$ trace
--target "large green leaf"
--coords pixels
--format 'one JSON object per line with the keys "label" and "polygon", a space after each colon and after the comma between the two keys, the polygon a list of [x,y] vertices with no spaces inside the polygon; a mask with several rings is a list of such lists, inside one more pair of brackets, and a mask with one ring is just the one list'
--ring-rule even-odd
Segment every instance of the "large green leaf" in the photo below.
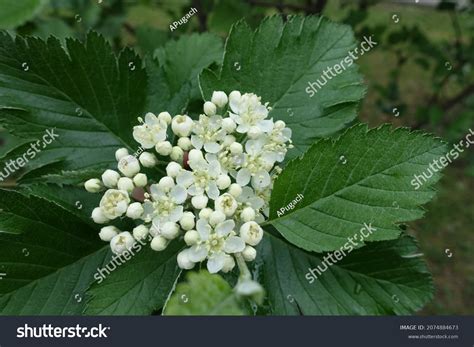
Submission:
{"label": "large green leaf", "polygon": [[48,0],[2,0],[0,3],[0,29],[10,29],[22,24],[36,15],[42,7]]}
{"label": "large green leaf", "polygon": [[313,98],[305,90],[309,83],[319,79],[325,69],[341,62],[348,54],[355,44],[353,35],[349,27],[331,22],[324,18],[299,16],[289,18],[285,24],[280,17],[271,17],[264,20],[254,33],[245,22],[240,22],[233,26],[226,43],[223,65],[218,71],[204,70],[200,79],[202,91],[205,99],[209,100],[213,90],[252,92],[262,97],[262,102],[269,102],[274,109],[269,113],[272,118],[284,120],[293,131],[293,139],[296,149],[288,153],[289,156],[295,156],[305,151],[317,137],[328,136],[341,129],[356,118],[356,106],[365,93],[362,81],[355,65],[350,66],[342,73],[331,79]]}
{"label": "large green leaf", "polygon": [[183,244],[179,242],[172,242],[166,250],[161,252],[152,251],[148,244],[142,245],[132,258],[123,264],[114,266],[115,262],[108,265],[103,272],[105,279],[99,280],[88,290],[88,299],[85,314],[96,315],[141,315],[150,314],[154,311],[160,309],[164,304],[180,273],[176,260],[177,253],[183,248]]}
{"label": "large green leaf", "polygon": [[6,274],[0,282],[0,309],[3,314],[77,314],[83,310],[82,296],[92,280],[93,270],[104,262],[110,253],[97,236],[97,229],[54,203],[31,195],[27,197],[17,192],[0,190],[0,271]]}
{"label": "large green leaf", "polygon": [[[290,162],[276,181],[271,198],[269,223],[273,224],[284,237],[294,244],[306,250],[320,252],[338,249],[363,228],[365,223],[376,229],[365,240],[370,241],[385,240],[397,238],[400,233],[398,223],[416,220],[422,216],[424,212],[420,205],[425,204],[435,195],[431,187],[439,178],[441,174],[435,173],[429,181],[417,191],[411,183],[415,174],[421,175],[431,162],[445,153],[445,146],[439,139],[403,128],[392,130],[389,125],[367,131],[366,125],[359,125],[349,129],[336,140],[326,139],[315,143],[304,156]],[[364,231],[358,238],[360,246],[368,232]],[[292,204],[299,194],[301,201]]]}
{"label": "large green leaf", "polygon": [[176,290],[167,303],[164,312],[165,315],[244,315],[243,311],[240,305],[239,300],[229,284],[220,276],[215,274],[211,274],[204,269],[199,272],[189,272],[187,276],[187,282],[178,284]]}
{"label": "large green leaf", "polygon": [[[356,315],[411,314],[419,309],[434,296],[431,276],[420,256],[417,246],[410,236],[405,235],[396,240],[373,243],[359,250],[355,250],[340,261],[332,265],[323,264],[323,256],[306,252],[273,236],[267,235],[259,248],[262,278],[268,294],[273,314],[293,315],[297,314],[312,315]],[[314,271],[317,278],[314,280],[309,271],[318,267],[322,270],[321,275]]]}

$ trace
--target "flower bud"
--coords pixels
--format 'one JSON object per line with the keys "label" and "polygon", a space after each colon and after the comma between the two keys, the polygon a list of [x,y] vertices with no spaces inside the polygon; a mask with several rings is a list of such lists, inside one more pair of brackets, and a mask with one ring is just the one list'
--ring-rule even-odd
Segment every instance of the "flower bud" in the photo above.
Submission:
{"label": "flower bud", "polygon": [[223,142],[222,143],[224,147],[228,147],[229,146],[233,143],[237,141],[236,140],[235,136],[231,135],[226,135],[224,138]]}
{"label": "flower bud", "polygon": [[199,209],[199,210],[205,208],[207,205],[208,201],[208,197],[204,195],[198,195],[193,197],[192,196],[191,202],[194,208]]}
{"label": "flower bud", "polygon": [[155,166],[158,162],[158,161],[155,155],[151,153],[147,152],[145,152],[140,155],[139,160],[142,165],[147,168],[151,168]]}
{"label": "flower bud", "polygon": [[160,141],[162,142],[158,142],[155,146],[155,149],[157,153],[163,156],[167,156],[171,154],[172,148],[172,144],[168,141]]}
{"label": "flower bud", "polygon": [[229,176],[224,174],[220,174],[216,181],[216,183],[217,185],[220,190],[223,190],[227,188],[231,185],[231,180]]}
{"label": "flower bud", "polygon": [[158,184],[160,188],[161,188],[165,191],[168,191],[175,186],[175,184],[173,178],[166,176],[161,178]]}
{"label": "flower bud", "polygon": [[243,251],[242,250],[242,255],[245,261],[249,262],[254,260],[256,257],[257,253],[255,249],[251,246],[247,245]]}
{"label": "flower bud", "polygon": [[241,98],[241,93],[239,91],[235,90],[229,94],[229,102],[239,102]]}
{"label": "flower bud", "polygon": [[137,219],[141,217],[144,211],[142,204],[138,202],[133,202],[135,203],[130,204],[127,209],[126,216],[132,219]]}
{"label": "flower bud", "polygon": [[113,170],[107,169],[102,175],[102,181],[106,187],[111,188],[117,187],[116,186],[120,177],[120,174],[117,172]]}
{"label": "flower bud", "polygon": [[84,186],[87,191],[91,193],[95,193],[100,192],[103,188],[102,182],[98,179],[96,178],[92,179],[89,179],[89,180],[85,182]]}
{"label": "flower bud", "polygon": [[199,238],[199,233],[195,230],[188,230],[184,236],[184,240],[188,246],[192,246],[192,245],[196,244],[200,237]]}
{"label": "flower bud", "polygon": [[144,187],[146,186],[148,182],[147,181],[147,177],[146,175],[142,173],[138,173],[133,179],[133,183],[138,187]]}
{"label": "flower bud", "polygon": [[193,121],[189,116],[185,115],[176,115],[172,120],[171,126],[174,133],[179,136],[184,137],[189,136],[191,133],[193,126]]}
{"label": "flower bud", "polygon": [[152,250],[157,251],[162,251],[166,248],[168,244],[168,240],[162,236],[158,235],[160,236],[155,236],[152,240],[150,244]]}
{"label": "flower bud", "polygon": [[192,148],[192,144],[190,138],[188,137],[180,137],[177,144],[183,151],[187,151],[191,149]]}
{"label": "flower bud", "polygon": [[247,222],[255,220],[256,215],[255,210],[251,207],[245,207],[242,211],[240,216],[244,222]]}
{"label": "flower bud", "polygon": [[133,237],[137,240],[142,240],[146,238],[149,232],[149,228],[142,224],[137,226],[133,229]]}
{"label": "flower bud", "polygon": [[205,207],[207,208],[203,208],[199,213],[199,218],[204,219],[208,219],[213,211],[211,208]]}
{"label": "flower bud", "polygon": [[102,241],[110,242],[120,231],[119,229],[114,226],[106,226],[100,229],[99,236]]}
{"label": "flower bud", "polygon": [[175,162],[171,162],[167,165],[166,170],[167,176],[174,178],[179,174],[182,168],[181,165]]}
{"label": "flower bud", "polygon": [[136,157],[130,155],[121,159],[118,164],[118,168],[121,173],[128,177],[132,177],[136,175],[140,171],[140,167],[139,162]]}
{"label": "flower bud", "polygon": [[242,192],[242,188],[239,184],[235,183],[233,185],[232,183],[228,190],[229,194],[230,194],[236,198],[236,197],[240,196]]}
{"label": "flower bud", "polygon": [[258,127],[256,126],[252,126],[247,133],[248,137],[251,139],[255,139],[262,134],[262,130]]}
{"label": "flower bud", "polygon": [[180,162],[183,160],[184,151],[178,146],[174,146],[172,149],[170,156],[170,157],[173,161]]}
{"label": "flower bud", "polygon": [[228,255],[226,255],[223,267],[222,267],[221,271],[225,273],[232,271],[236,264],[234,259],[232,256]]}
{"label": "flower bud", "polygon": [[98,224],[104,224],[110,221],[110,219],[105,216],[101,208],[100,207],[96,207],[92,212],[92,214],[91,216],[94,222]]}
{"label": "flower bud", "polygon": [[178,235],[180,230],[178,224],[177,224],[173,222],[168,222],[164,223],[161,229],[161,235],[170,240],[175,239]]}
{"label": "flower bud", "polygon": [[178,254],[177,259],[178,266],[183,269],[189,270],[193,268],[195,265],[195,263],[190,260],[188,254],[189,250],[187,249],[185,249]]}
{"label": "flower bud", "polygon": [[125,148],[119,148],[115,153],[115,157],[118,163],[122,158],[123,158],[129,155],[129,153],[127,149]]}
{"label": "flower bud", "polygon": [[236,127],[236,124],[231,118],[227,117],[222,120],[222,127],[227,133],[231,133],[235,131]]}
{"label": "flower bud", "polygon": [[162,121],[168,125],[170,124],[172,119],[171,115],[167,112],[162,112],[158,114],[158,120],[161,121]]}
{"label": "flower bud", "polygon": [[286,124],[285,122],[281,120],[277,120],[274,124],[274,127],[281,129],[285,128]]}
{"label": "flower bud", "polygon": [[204,104],[204,112],[207,116],[211,117],[215,115],[216,113],[216,106],[214,103],[207,101]]}
{"label": "flower bud", "polygon": [[211,102],[221,108],[225,106],[227,104],[228,100],[228,98],[226,94],[222,91],[214,91],[212,95]]}
{"label": "flower bud", "polygon": [[117,186],[119,190],[123,190],[129,192],[127,193],[131,193],[133,191],[134,187],[133,180],[127,177],[121,177],[118,181]]}
{"label": "flower bud", "polygon": [[204,160],[204,158],[203,154],[200,150],[194,149],[192,149],[189,153],[188,158],[190,162],[194,162]]}
{"label": "flower bud", "polygon": [[252,221],[243,224],[240,229],[240,237],[248,244],[252,246],[256,246],[261,240],[263,236],[263,230],[256,222]]}
{"label": "flower bud", "polygon": [[239,142],[235,142],[231,144],[229,148],[231,153],[234,154],[239,154],[243,153],[243,148],[242,144],[238,143]]}
{"label": "flower bud", "polygon": [[184,212],[179,222],[183,230],[188,231],[186,230],[191,230],[195,225],[195,217],[193,213],[191,212]]}
{"label": "flower bud", "polygon": [[222,222],[226,219],[226,217],[224,213],[219,211],[215,211],[211,213],[209,217],[209,222],[212,226],[216,226],[218,224]]}
{"label": "flower bud", "polygon": [[215,201],[215,210],[218,211],[222,212],[225,216],[230,217],[234,214],[238,206],[237,202],[233,196],[228,193],[225,193],[217,198]]}
{"label": "flower bud", "polygon": [[128,232],[122,232],[117,235],[110,240],[110,244],[112,251],[116,254],[120,254],[128,250],[132,247],[135,242],[135,240],[132,235]]}

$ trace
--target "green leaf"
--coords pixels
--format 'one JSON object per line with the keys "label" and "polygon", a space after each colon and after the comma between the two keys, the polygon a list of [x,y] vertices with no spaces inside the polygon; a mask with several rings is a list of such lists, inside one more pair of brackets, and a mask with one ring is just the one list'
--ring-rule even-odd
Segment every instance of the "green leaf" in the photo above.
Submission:
{"label": "green leaf", "polygon": [[218,36],[208,33],[201,34],[183,35],[178,40],[169,42],[163,47],[156,49],[154,55],[155,59],[147,61],[147,67],[149,74],[152,78],[150,82],[150,89],[148,97],[148,109],[157,112],[167,111],[173,114],[184,112],[190,100],[200,98],[198,86],[198,76],[203,69],[215,63],[220,63],[222,57],[223,47],[221,39]]}
{"label": "green leaf", "polygon": [[[147,77],[137,56],[130,50],[125,50],[117,58],[104,39],[96,33],[90,32],[84,44],[72,39],[66,40],[67,53],[56,38],[49,38],[46,42],[36,38],[23,39],[19,37],[14,40],[5,33],[0,33],[0,120],[9,131],[20,137],[27,139],[28,143],[17,148],[5,157],[5,161],[24,156],[30,161],[23,170],[23,174],[35,169],[50,166],[57,174],[64,170],[79,170],[110,167],[115,164],[114,152],[120,146],[126,146],[134,152],[139,145],[133,140],[131,128],[138,122],[136,118],[144,113],[147,84]],[[36,155],[30,148],[30,142],[41,140],[47,129],[53,129],[60,136],[49,145],[43,146]]]}
{"label": "green leaf", "polygon": [[4,314],[78,314],[83,310],[82,296],[92,280],[93,270],[104,262],[110,253],[97,236],[97,229],[54,203],[34,196],[27,197],[17,192],[0,190],[0,271],[6,274],[0,282],[0,311]]}
{"label": "green leaf", "polygon": [[148,244],[137,243],[131,253],[132,258],[123,263],[124,256],[112,259],[100,272],[104,277],[100,276],[87,293],[89,297],[86,308],[85,314],[92,315],[141,315],[150,314],[163,306],[181,271],[177,266],[176,259],[177,253],[183,248],[183,244],[179,242],[172,242],[165,251],[159,252],[153,251]]}
{"label": "green leaf", "polygon": [[[346,256],[340,261],[327,266],[322,255],[308,253],[273,236],[269,235],[264,238],[258,252],[262,264],[263,283],[268,292],[272,313],[278,315],[381,315],[392,314],[403,315],[410,314],[418,310],[432,298],[434,290],[431,277],[413,239],[406,235],[396,240],[373,243],[359,250],[355,250],[351,253],[346,249]],[[315,271],[316,280],[310,275],[310,270],[318,267],[322,270],[320,275]]]}
{"label": "green leaf", "polygon": [[348,26],[333,23],[324,18],[291,16],[285,24],[280,17],[271,17],[264,20],[254,33],[244,21],[234,25],[226,42],[223,66],[217,71],[204,70],[200,78],[204,99],[209,100],[213,90],[252,92],[262,97],[262,102],[269,102],[273,108],[269,117],[284,120],[292,130],[295,150],[288,152],[289,157],[293,157],[304,152],[316,138],[328,136],[344,128],[355,119],[357,106],[365,91],[355,65],[350,66],[342,73],[331,79],[314,97],[310,97],[305,90],[310,82],[316,81],[322,75],[324,70],[340,62],[346,57],[355,44],[353,34]]}
{"label": "green leaf", "polygon": [[[400,229],[396,224],[415,220],[422,217],[424,210],[419,206],[426,203],[435,195],[431,186],[438,181],[440,174],[436,173],[417,191],[411,183],[416,175],[421,175],[432,161],[445,154],[446,149],[439,139],[403,128],[392,130],[389,125],[367,131],[366,125],[359,125],[349,129],[336,140],[326,139],[315,143],[304,156],[290,162],[275,182],[270,204],[270,215],[269,222],[290,242],[306,250],[320,252],[338,249],[363,228],[365,223],[377,229],[364,240],[375,241],[394,239],[400,235]],[[303,196],[301,201],[295,201],[299,194]]]}
{"label": "green leaf", "polygon": [[178,284],[176,290],[166,305],[164,312],[165,315],[243,315],[244,313],[236,296],[229,284],[220,276],[215,274],[211,274],[204,270],[198,272],[189,272],[187,275],[187,282]]}
{"label": "green leaf", "polygon": [[10,29],[20,25],[24,23],[35,16],[41,9],[48,0],[23,0],[19,1],[15,0],[2,0],[0,3],[0,29]]}

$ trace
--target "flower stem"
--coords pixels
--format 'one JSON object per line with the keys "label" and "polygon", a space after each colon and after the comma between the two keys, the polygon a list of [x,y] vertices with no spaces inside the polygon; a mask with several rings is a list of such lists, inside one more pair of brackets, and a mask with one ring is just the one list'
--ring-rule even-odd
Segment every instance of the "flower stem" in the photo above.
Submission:
{"label": "flower stem", "polygon": [[241,253],[236,253],[235,256],[240,272],[239,283],[240,281],[251,280],[252,277],[250,272],[244,259],[243,258]]}

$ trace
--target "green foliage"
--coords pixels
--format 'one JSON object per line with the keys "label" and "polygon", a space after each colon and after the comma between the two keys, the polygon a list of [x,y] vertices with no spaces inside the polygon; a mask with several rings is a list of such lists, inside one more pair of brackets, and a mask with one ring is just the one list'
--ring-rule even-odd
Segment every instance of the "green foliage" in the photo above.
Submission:
{"label": "green foliage", "polygon": [[[290,162],[275,183],[270,204],[270,221],[289,241],[306,250],[320,252],[333,250],[340,247],[366,223],[371,223],[377,230],[365,240],[369,241],[395,239],[401,232],[396,224],[418,219],[424,214],[420,206],[430,200],[434,194],[430,187],[439,179],[439,174],[433,175],[429,182],[417,190],[410,184],[415,174],[420,175],[425,167],[445,153],[446,148],[438,139],[401,128],[392,131],[388,125],[368,131],[366,125],[359,125],[349,129],[336,140],[326,139],[315,143],[304,156]],[[287,206],[296,198],[299,193],[305,197],[289,211],[283,211],[279,218],[277,211]]]}
{"label": "green foliage", "polygon": [[2,0],[0,4],[0,29],[10,29],[22,24],[33,17],[38,13],[47,1],[48,0],[24,0],[20,1],[14,0]]}
{"label": "green foliage", "polygon": [[241,315],[245,314],[240,305],[239,301],[229,284],[219,275],[212,274],[202,269],[199,273],[189,272],[187,276],[187,282],[183,282],[178,285],[175,292],[167,303],[164,312],[165,315]]}

